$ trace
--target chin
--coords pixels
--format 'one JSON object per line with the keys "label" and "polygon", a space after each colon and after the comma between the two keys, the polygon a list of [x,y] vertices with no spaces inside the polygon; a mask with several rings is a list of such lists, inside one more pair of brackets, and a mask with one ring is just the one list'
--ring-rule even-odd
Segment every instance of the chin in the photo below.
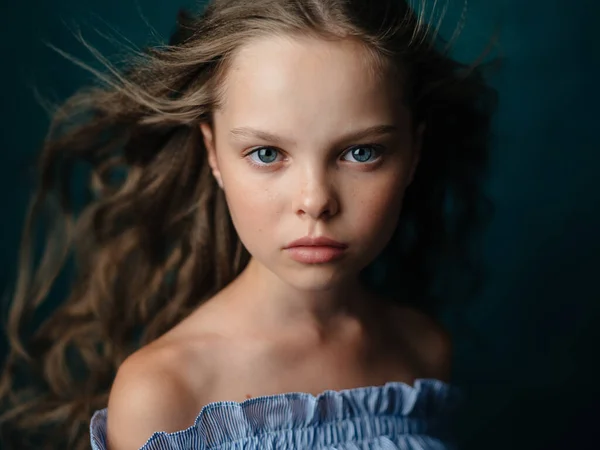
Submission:
{"label": "chin", "polygon": [[310,266],[297,268],[286,268],[286,271],[279,270],[274,273],[285,283],[301,291],[310,291],[319,292],[331,290],[343,285],[350,279],[355,279],[359,274],[349,275],[347,271],[340,268],[330,267],[323,265],[314,265]]}

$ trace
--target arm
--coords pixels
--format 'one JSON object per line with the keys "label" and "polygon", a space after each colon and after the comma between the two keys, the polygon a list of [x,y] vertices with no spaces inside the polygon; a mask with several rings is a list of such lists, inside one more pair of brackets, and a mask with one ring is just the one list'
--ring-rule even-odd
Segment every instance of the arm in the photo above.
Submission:
{"label": "arm", "polygon": [[119,368],[109,396],[107,418],[107,442],[108,450],[136,450],[143,446],[155,431],[173,432],[184,429],[192,425],[197,412],[197,405],[187,387],[168,365],[162,364],[156,352],[139,352],[130,356]]}

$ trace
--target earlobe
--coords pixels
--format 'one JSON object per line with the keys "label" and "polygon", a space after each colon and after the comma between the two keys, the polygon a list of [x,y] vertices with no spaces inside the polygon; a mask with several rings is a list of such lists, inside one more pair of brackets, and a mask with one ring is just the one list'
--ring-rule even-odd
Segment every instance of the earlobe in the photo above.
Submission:
{"label": "earlobe", "polygon": [[216,149],[214,135],[213,131],[209,123],[204,122],[199,125],[203,137],[203,141],[207,152],[207,157],[208,163],[212,171],[214,177],[218,185],[223,189],[223,185],[220,171],[218,167],[218,163],[216,155]]}

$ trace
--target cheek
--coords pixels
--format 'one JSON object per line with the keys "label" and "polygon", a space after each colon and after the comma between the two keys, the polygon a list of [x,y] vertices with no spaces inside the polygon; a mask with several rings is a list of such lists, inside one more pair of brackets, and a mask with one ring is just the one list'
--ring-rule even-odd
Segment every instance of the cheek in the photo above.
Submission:
{"label": "cheek", "polygon": [[380,250],[386,245],[396,228],[402,205],[402,200],[404,196],[404,181],[406,174],[402,171],[397,171],[365,185],[360,189],[354,190],[353,201],[353,220],[355,224],[354,230],[357,236],[364,236],[365,244],[372,248]]}
{"label": "cheek", "polygon": [[228,205],[232,220],[238,234],[247,249],[252,253],[261,247],[256,245],[264,240],[273,228],[273,224],[277,221],[280,214],[277,208],[277,196],[270,189],[249,183],[236,182],[235,178],[228,180],[225,191]]}

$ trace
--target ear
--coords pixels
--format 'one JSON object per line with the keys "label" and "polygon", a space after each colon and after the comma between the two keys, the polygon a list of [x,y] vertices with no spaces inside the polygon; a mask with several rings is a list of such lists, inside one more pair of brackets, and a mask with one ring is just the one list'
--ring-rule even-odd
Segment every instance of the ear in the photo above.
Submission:
{"label": "ear", "polygon": [[421,154],[424,133],[425,131],[425,123],[420,123],[416,130],[413,142],[413,152],[410,171],[408,179],[407,186],[411,184],[414,178],[415,173],[419,163]]}
{"label": "ear", "polygon": [[223,188],[223,184],[220,171],[218,165],[216,154],[215,138],[213,129],[210,124],[206,122],[202,122],[199,126],[202,134],[204,143],[207,151],[207,155],[208,163],[212,171],[214,177],[220,187]]}

